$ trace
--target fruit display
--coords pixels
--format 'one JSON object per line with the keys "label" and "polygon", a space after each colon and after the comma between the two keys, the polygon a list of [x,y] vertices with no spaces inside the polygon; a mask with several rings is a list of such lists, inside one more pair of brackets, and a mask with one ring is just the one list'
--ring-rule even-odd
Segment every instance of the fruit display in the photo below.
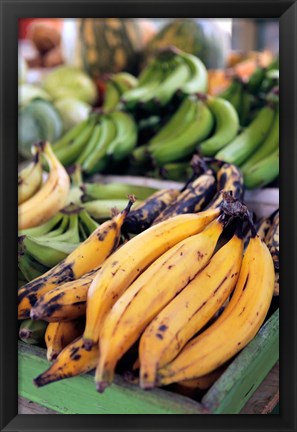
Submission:
{"label": "fruit display", "polygon": [[[120,229],[129,214],[130,203],[124,212],[97,228],[94,233],[67,258],[49,272],[19,288],[19,319],[49,323],[45,335],[60,328],[68,343],[63,347],[57,335],[57,354],[48,342],[48,358],[55,359],[51,366],[33,381],[38,387],[69,377],[84,373],[96,368],[95,379],[97,391],[102,392],[112,383],[117,363],[139,341],[138,360],[130,365],[131,370],[139,371],[139,384],[143,389],[196,379],[214,373],[246,346],[258,331],[268,312],[275,287],[275,269],[278,265],[277,259],[279,246],[276,225],[279,221],[277,212],[267,219],[264,230],[259,228],[265,223],[260,220],[257,229],[251,219],[251,214],[242,202],[225,192],[222,197],[220,206],[195,213],[178,214],[150,226],[128,240],[121,242],[111,227],[115,225]],[[94,258],[94,247],[100,237],[101,250],[106,251],[91,262],[88,249]],[[236,330],[225,344],[219,346],[221,338],[235,325]],[[257,233],[266,232],[267,245]],[[114,249],[110,249],[110,233]],[[67,270],[61,278],[61,268]],[[247,228],[251,233],[245,234]]]}
{"label": "fruit display", "polygon": [[[241,70],[239,58],[228,55],[228,38],[209,20],[178,18],[170,21],[158,31],[155,26],[145,38],[144,20],[116,18],[73,19],[75,60],[42,72],[39,82],[29,82],[20,69],[18,153],[23,159],[18,174],[18,315],[20,347],[39,350],[43,365],[29,380],[37,387],[89,373],[87,380],[92,380],[95,397],[100,403],[101,394],[125,386],[137,395],[173,395],[204,406],[203,398],[224,379],[263,335],[263,329],[279,308],[279,206],[277,192],[279,169],[279,60],[268,53],[259,61],[252,56],[246,60],[254,65]],[[37,23],[28,34],[43,56],[64,44],[62,34]],[[250,381],[243,377],[245,399],[258,378],[254,370]],[[229,378],[227,390],[232,392],[233,381]]]}

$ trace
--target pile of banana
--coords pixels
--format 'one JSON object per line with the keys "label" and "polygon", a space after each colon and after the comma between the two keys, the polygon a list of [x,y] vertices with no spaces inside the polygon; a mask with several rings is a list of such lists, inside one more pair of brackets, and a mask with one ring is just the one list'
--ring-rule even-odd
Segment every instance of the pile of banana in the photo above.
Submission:
{"label": "pile of banana", "polygon": [[206,68],[199,58],[193,55],[183,52],[175,47],[171,47],[160,51],[157,55],[143,70],[138,78],[138,85],[134,88],[122,94],[121,101],[124,105],[126,110],[133,111],[138,108],[148,112],[157,110],[166,105],[173,99],[177,92],[181,95],[187,95],[199,92],[206,93],[208,84],[208,76]]}
{"label": "pile of banana", "polygon": [[136,122],[130,114],[122,111],[114,111],[107,113],[102,112],[92,112],[87,120],[82,121],[71,129],[57,141],[53,145],[53,151],[57,157],[64,166],[69,166],[76,163],[81,165],[84,173],[89,174],[100,172],[121,161],[130,155],[137,143],[138,131]]}
{"label": "pile of banana", "polygon": [[[241,200],[243,196],[243,178],[237,167],[231,164],[218,163],[217,173],[198,158],[193,158],[193,175],[181,190],[158,190],[131,211],[136,198],[132,196],[125,209],[100,225],[66,257],[52,268],[19,288],[18,319],[22,320],[19,338],[30,343],[46,344],[48,361],[54,360],[50,368],[35,379],[35,384],[39,386],[96,369],[96,389],[101,392],[112,382],[116,365],[139,342],[133,368],[135,372],[140,369],[138,381],[143,389],[193,379],[204,384],[225,367],[226,363],[252,339],[262,324],[269,307],[275,284],[275,272],[271,253],[252,225],[245,254],[243,220],[250,226],[252,217]],[[213,344],[228,331],[228,326],[237,329],[224,348],[213,349]],[[199,356],[202,349],[207,351],[200,369],[195,366],[200,364]],[[222,193],[223,189],[232,191],[233,196]],[[247,325],[247,316],[252,317],[251,325]],[[190,364],[185,368],[184,362],[190,359]],[[270,226],[276,226],[270,217]],[[202,335],[208,335],[203,343]]]}

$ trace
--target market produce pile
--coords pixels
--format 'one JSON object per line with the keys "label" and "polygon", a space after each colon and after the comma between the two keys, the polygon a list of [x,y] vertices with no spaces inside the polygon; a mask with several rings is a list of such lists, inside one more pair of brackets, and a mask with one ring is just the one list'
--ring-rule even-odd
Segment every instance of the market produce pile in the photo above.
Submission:
{"label": "market produce pile", "polygon": [[[144,389],[174,385],[204,391],[216,381],[233,359],[255,336],[271,312],[272,303],[279,293],[279,209],[262,219],[245,204],[245,190],[275,185],[279,172],[279,89],[278,60],[274,58],[268,67],[258,66],[246,81],[237,75],[230,77],[228,86],[217,94],[209,92],[209,72],[204,64],[213,61],[200,47],[201,57],[181,50],[179,45],[162,47],[162,43],[177,27],[184,31],[183,23],[176,23],[153,38],[146,52],[146,62],[137,77],[128,69],[101,75],[102,95],[98,90],[98,83],[93,80],[98,58],[91,65],[88,50],[83,51],[85,66],[90,75],[72,66],[60,66],[46,74],[40,86],[22,83],[19,90],[19,153],[27,162],[18,175],[18,301],[19,337],[23,342],[45,346],[50,367],[33,380],[38,387],[95,370],[95,387],[100,393],[113,383],[115,372],[123,374],[126,380]],[[139,175],[154,178],[156,186],[136,183]],[[109,174],[128,177],[129,181],[105,182]],[[83,35],[93,31],[93,27],[82,27]],[[166,188],[160,179],[174,181]]]}
{"label": "market produce pile", "polygon": [[[129,185],[130,192],[140,192],[143,199],[134,209],[135,197],[131,195],[124,209],[109,218],[105,215],[99,225],[83,206],[89,203],[99,203],[105,193],[117,196],[127,192],[126,185],[83,183],[78,169],[71,171],[71,181],[65,169],[61,166],[48,143],[41,143],[35,146],[33,163],[19,175],[23,180],[18,187],[32,187],[20,204],[19,231],[19,302],[20,338],[27,343],[46,344],[48,360],[54,361],[51,367],[35,379],[35,384],[41,386],[64,378],[78,375],[96,368],[95,380],[98,391],[102,392],[112,382],[116,365],[131,349],[135,359],[129,363],[130,375],[139,372],[139,384],[143,388],[166,385],[199,378],[197,388],[203,387],[224,370],[228,361],[254,337],[268,313],[273,293],[278,294],[279,215],[277,211],[268,218],[253,223],[252,214],[243,202],[243,178],[239,169],[233,164],[214,161],[209,165],[197,156],[192,159],[192,174],[182,188],[152,191],[145,187]],[[44,154],[49,166],[47,180],[40,179],[40,162]],[[223,347],[215,346],[227,331],[231,335]],[[68,202],[76,197],[76,203]]]}

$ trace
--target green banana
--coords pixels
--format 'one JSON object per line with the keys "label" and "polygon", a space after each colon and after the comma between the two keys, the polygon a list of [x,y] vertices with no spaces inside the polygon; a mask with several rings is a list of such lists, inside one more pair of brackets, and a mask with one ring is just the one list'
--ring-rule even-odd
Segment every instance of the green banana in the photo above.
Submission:
{"label": "green banana", "polygon": [[[48,269],[48,267],[41,264],[30,256],[25,250],[23,252],[19,252],[18,255],[18,268],[21,272],[26,281],[29,282],[45,273]],[[23,238],[19,236],[19,241],[23,242]],[[24,249],[24,246],[20,246],[20,247]]]}
{"label": "green banana", "polygon": [[277,109],[274,117],[272,126],[269,132],[264,141],[261,145],[251,157],[242,165],[241,170],[243,174],[244,174],[254,167],[254,165],[269,155],[279,146],[279,109]]}
{"label": "green banana", "polygon": [[46,328],[48,324],[47,321],[26,319],[27,320],[22,321],[20,325],[19,332],[19,338],[24,342],[28,344],[38,345],[43,344]]}
{"label": "green banana", "polygon": [[270,106],[264,106],[259,112],[253,121],[230,143],[216,154],[214,158],[238,165],[242,165],[260,145],[265,139],[273,122],[274,112],[273,108]]}
{"label": "green banana", "polygon": [[112,183],[108,184],[92,183],[85,183],[81,188],[83,192],[83,201],[95,200],[102,199],[124,199],[130,194],[134,195],[137,199],[142,200],[148,198],[152,194],[158,190],[152,187],[135,185],[131,184],[121,183]]}
{"label": "green banana", "polygon": [[102,171],[107,165],[109,159],[106,155],[106,153],[108,146],[116,136],[116,126],[112,120],[109,116],[105,116],[101,118],[101,125],[102,129],[100,137],[93,152],[89,155],[82,165],[82,169],[86,174],[91,174]]}
{"label": "green banana", "polygon": [[266,68],[259,66],[258,66],[252,74],[249,79],[247,83],[247,90],[251,93],[257,95],[257,94],[266,75]]}
{"label": "green banana", "polygon": [[[110,219],[115,210],[122,211],[127,205],[127,199],[117,199],[113,200],[96,200],[84,203],[83,206],[89,214],[93,218],[100,221]],[[135,207],[141,203],[141,201],[135,201]]]}
{"label": "green banana", "polygon": [[175,138],[186,130],[194,119],[197,112],[197,97],[186,97],[181,104],[178,109],[170,119],[160,130],[146,145],[151,149],[158,147],[163,141],[171,138]]}
{"label": "green banana", "polygon": [[92,135],[95,124],[94,116],[91,116],[86,126],[76,138],[66,146],[58,149],[53,148],[56,155],[62,164],[66,166],[70,165],[76,161],[82,150],[87,144]]}
{"label": "green banana", "polygon": [[36,237],[38,237],[48,233],[55,227],[60,223],[63,218],[63,213],[59,212],[45,223],[36,227],[30,228],[25,229],[18,232],[19,236],[24,235],[30,235]]}
{"label": "green banana", "polygon": [[132,116],[124,112],[119,111],[115,111],[110,114],[111,120],[115,123],[116,127],[116,135],[114,139],[108,145],[106,153],[107,157],[111,157],[113,161],[119,161],[123,159],[129,155],[137,144],[137,126]]}
{"label": "green banana", "polygon": [[90,119],[86,119],[73,127],[57,141],[53,144],[53,150],[55,151],[67,147],[72,144],[72,143],[83,131],[88,124],[89,120]]}
{"label": "green banana", "polygon": [[179,54],[187,65],[190,71],[190,77],[180,88],[181,92],[185,94],[191,94],[200,92],[202,93],[206,93],[208,86],[208,76],[207,69],[199,58],[194,55],[187,53],[181,53]]}
{"label": "green banana", "polygon": [[58,227],[43,235],[39,236],[37,236],[40,240],[52,238],[55,238],[65,233],[65,231],[69,223],[69,216],[64,214],[60,224],[59,223]]}
{"label": "green banana", "polygon": [[79,214],[79,228],[83,231],[84,235],[82,239],[82,241],[83,241],[92,234],[95,229],[97,229],[99,225],[89,214],[85,209],[81,209],[80,213]]}
{"label": "green banana", "polygon": [[121,95],[121,93],[117,85],[111,80],[109,80],[106,84],[106,86],[104,94],[104,98],[103,102],[102,109],[104,113],[108,113],[112,111],[116,108],[120,101]]}
{"label": "green banana", "polygon": [[150,94],[154,89],[158,87],[162,80],[164,76],[163,70],[160,66],[159,62],[155,60],[155,61],[147,66],[140,75],[138,81],[138,86],[124,93],[121,98],[121,102],[129,109],[134,108],[139,102],[143,98]]}
{"label": "green banana", "polygon": [[235,138],[239,129],[239,120],[238,115],[235,109],[232,104],[228,101],[222,98],[216,97],[208,97],[206,103],[208,107],[212,113],[215,120],[215,128],[214,132],[211,137],[201,143],[199,147],[200,150],[204,156],[213,156],[217,152],[227,145],[231,140]]}
{"label": "green banana", "polygon": [[249,120],[250,115],[255,99],[252,95],[245,90],[242,91],[240,109],[238,115],[239,113],[239,117],[240,125],[242,126],[246,126]]}
{"label": "green banana", "polygon": [[168,142],[163,141],[157,148],[153,148],[150,152],[153,159],[157,165],[161,166],[167,163],[178,161],[190,155],[194,152],[196,147],[200,142],[208,137],[213,127],[214,121],[212,113],[203,101],[199,100],[196,118],[191,123],[186,131],[174,139],[168,139]]}
{"label": "green banana", "polygon": [[164,79],[160,82],[159,86],[154,89],[150,96],[150,99],[155,98],[158,104],[162,106],[167,104],[171,100],[173,96],[176,92],[189,78],[190,74],[188,66],[184,63],[180,57],[176,57],[176,64],[172,71],[170,68]]}
{"label": "green banana", "polygon": [[172,163],[164,164],[160,169],[160,174],[162,178],[171,180],[184,182],[187,178],[189,178],[192,173],[192,169],[189,162],[175,162],[177,163]]}
{"label": "green banana", "polygon": [[71,243],[63,241],[57,241],[54,239],[44,240],[42,241],[37,238],[34,238],[26,235],[23,241],[26,253],[30,255],[37,261],[47,267],[52,268],[70,254],[74,249],[78,247],[79,242],[75,243]]}
{"label": "green banana", "polygon": [[83,150],[80,154],[76,161],[77,164],[82,165],[89,155],[93,152],[96,147],[97,143],[100,138],[102,132],[102,128],[99,120],[99,123],[95,125],[89,140]]}
{"label": "green banana", "polygon": [[244,182],[247,189],[261,188],[265,186],[270,183],[278,177],[279,173],[279,148],[272,153],[268,156],[258,162],[248,171],[244,175]]}

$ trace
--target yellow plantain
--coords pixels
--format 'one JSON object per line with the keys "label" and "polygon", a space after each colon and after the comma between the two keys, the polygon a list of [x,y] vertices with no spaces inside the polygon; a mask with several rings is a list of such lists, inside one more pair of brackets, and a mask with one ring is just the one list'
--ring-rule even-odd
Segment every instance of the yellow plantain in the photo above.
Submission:
{"label": "yellow plantain", "polygon": [[18,205],[19,205],[31,198],[37,191],[41,185],[42,181],[42,166],[40,158],[41,149],[38,145],[34,147],[35,154],[32,162],[22,170],[18,173]]}
{"label": "yellow plantain", "polygon": [[84,321],[80,320],[72,320],[74,321],[62,322],[52,322],[47,325],[45,336],[45,341],[47,348],[47,359],[50,361],[54,360],[67,345],[72,342],[78,337],[82,335],[84,326]]}
{"label": "yellow plantain", "polygon": [[18,319],[24,319],[29,316],[31,308],[42,295],[63,283],[77,279],[101,265],[105,260],[117,247],[119,243],[121,234],[121,227],[135,199],[131,199],[124,210],[120,213],[102,224],[82,243],[62,261],[43,275],[26,284],[18,290]]}
{"label": "yellow plantain", "polygon": [[220,214],[221,209],[212,209],[212,210],[195,214],[188,214],[176,216],[147,229],[147,230],[134,237],[114,253],[102,266],[91,285],[88,292],[86,319],[86,327],[83,337],[87,348],[98,342],[102,324],[107,314],[117,300],[129,286],[148,266],[169,249],[184,239],[200,232],[213,220]]}
{"label": "yellow plantain", "polygon": [[70,179],[65,169],[54,154],[50,145],[48,142],[42,142],[38,144],[42,148],[42,153],[45,157],[49,166],[49,172],[47,180],[33,196],[18,206],[19,224],[19,230],[25,229],[39,225],[45,222],[55,215],[57,212],[65,206],[70,188]]}
{"label": "yellow plantain", "polygon": [[232,292],[236,284],[241,265],[243,252],[243,237],[239,229],[230,240],[215,253],[206,266],[157,316],[146,329],[141,338],[139,347],[140,369],[140,384],[142,388],[154,387],[156,379],[157,370],[170,362],[182,349],[185,345],[197,332],[203,328],[220,308]]}
{"label": "yellow plantain", "polygon": [[98,389],[102,390],[112,382],[115,367],[117,362],[139,337],[145,328],[158,313],[182,290],[186,290],[200,270],[207,265],[214,251],[225,224],[223,217],[221,216],[198,234],[181,241],[171,248],[152,263],[129,287],[114,305],[105,320],[99,337],[100,357],[95,378]]}
{"label": "yellow plantain", "polygon": [[86,373],[95,368],[98,361],[99,351],[97,346],[92,347],[91,351],[86,351],[83,346],[83,342],[82,338],[78,338],[63,349],[54,362],[47,370],[34,379],[34,384],[38,387],[67,378]]}
{"label": "yellow plantain", "polygon": [[267,314],[272,298],[274,287],[274,271],[273,260],[267,247],[258,236],[252,236],[244,256],[238,281],[231,299],[221,316],[209,327],[197,337],[191,340],[171,363],[158,370],[157,377],[157,385],[165,385],[183,380],[196,378],[208,374],[230,359],[247,345],[257,333]]}
{"label": "yellow plantain", "polygon": [[95,276],[95,273],[100,269],[97,269],[84,275],[79,279],[63,284],[54,289],[47,292],[40,297],[30,311],[30,318],[34,320],[42,319],[47,322],[70,321],[85,315],[86,307],[87,293],[90,285]]}

